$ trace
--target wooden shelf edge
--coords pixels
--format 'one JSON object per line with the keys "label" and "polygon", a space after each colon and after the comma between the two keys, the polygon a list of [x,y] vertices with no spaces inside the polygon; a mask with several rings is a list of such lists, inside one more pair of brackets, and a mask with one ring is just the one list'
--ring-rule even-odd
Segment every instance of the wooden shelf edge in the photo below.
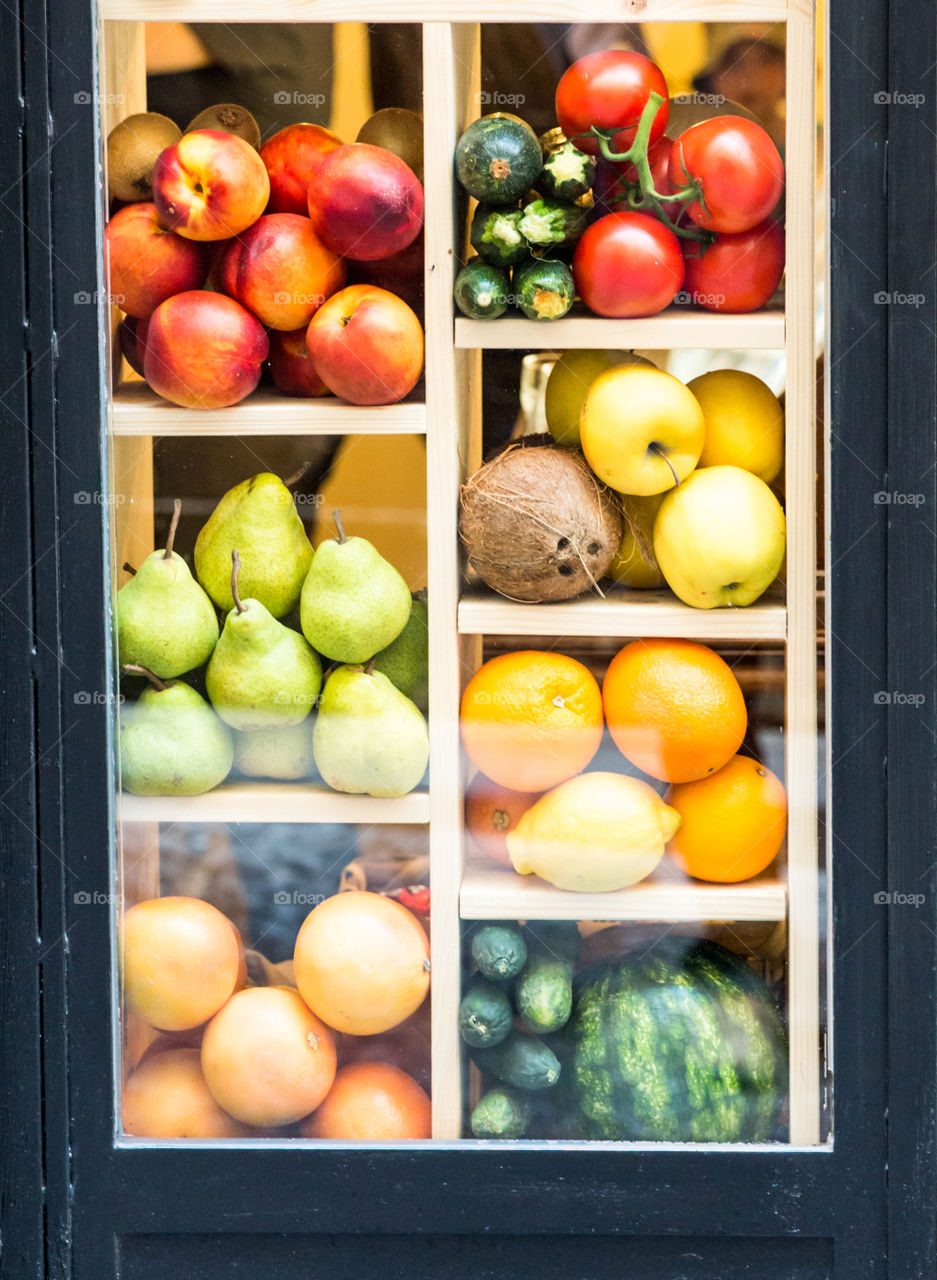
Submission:
{"label": "wooden shelf edge", "polygon": [[265,389],[256,391],[239,404],[228,409],[204,410],[181,408],[164,400],[143,383],[130,383],[119,387],[111,402],[111,430],[116,436],[295,435],[345,435],[426,434],[427,415],[425,403],[409,401],[383,406],[355,406],[332,398],[306,399],[283,396]]}
{"label": "wooden shelf edge", "polygon": [[612,893],[577,893],[559,890],[534,876],[526,877],[495,865],[470,862],[465,867],[460,894],[460,915],[465,920],[510,919],[592,920],[637,922],[780,921],[786,918],[787,900],[786,884],[774,878],[761,878],[737,884],[722,885],[685,881],[650,881]]}
{"label": "wooden shelf edge", "polygon": [[297,783],[271,783],[236,783],[222,786],[200,796],[190,797],[143,797],[122,793],[117,797],[118,822],[319,824],[326,823],[370,824],[393,823],[424,824],[429,822],[429,794],[419,790],[398,798],[381,798],[341,794],[321,785]]}
{"label": "wooden shelf edge", "polygon": [[515,317],[501,317],[495,320],[473,320],[457,317],[454,324],[455,345],[460,348],[558,350],[572,348],[672,349],[681,348],[742,349],[783,349],[785,344],[785,317],[782,311],[737,315],[726,315],[670,309],[658,315],[640,319],[617,320],[588,315],[573,315],[554,321],[538,321]]}
{"label": "wooden shelf edge", "polygon": [[703,640],[786,640],[787,630],[786,607],[780,603],[758,603],[744,608],[701,610],[685,605],[668,592],[632,592],[625,598],[617,591],[603,599],[589,597],[571,601],[546,604],[515,603],[489,592],[463,596],[458,605],[458,631],[465,635],[523,635],[637,637],[641,636],[686,637]]}
{"label": "wooden shelf edge", "polygon": [[[388,0],[352,0],[351,4],[334,0],[283,0],[279,7],[283,20],[331,22],[348,21],[448,22],[465,23],[466,13],[450,0],[414,0],[401,6]],[[271,12],[268,0],[103,0],[98,9],[105,20],[250,22],[270,20]],[[641,11],[641,21],[671,21],[714,20],[731,17],[733,21],[784,22],[789,12],[785,0],[693,0],[647,0]],[[545,0],[538,12],[547,22],[621,22],[623,14],[619,0]],[[530,8],[519,1],[505,6],[493,0],[481,0],[472,7],[473,20],[492,22],[525,22],[530,20]]]}

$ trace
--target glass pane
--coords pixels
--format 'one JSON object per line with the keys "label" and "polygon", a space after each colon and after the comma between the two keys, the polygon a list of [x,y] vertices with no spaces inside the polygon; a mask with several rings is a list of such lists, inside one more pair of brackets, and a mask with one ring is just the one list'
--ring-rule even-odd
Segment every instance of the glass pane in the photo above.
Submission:
{"label": "glass pane", "polygon": [[[831,1103],[826,1087],[824,801],[822,441],[817,409],[823,357],[823,206],[813,22],[799,7],[787,24],[655,23],[620,25],[106,24],[103,98],[113,350],[109,424],[116,661],[119,671],[115,1048],[121,1065],[114,1131],[118,1142],[292,1141],[354,1143],[499,1140],[817,1145],[829,1139]],[[710,158],[727,138],[744,161],[730,182]],[[583,73],[604,97],[588,106]]]}

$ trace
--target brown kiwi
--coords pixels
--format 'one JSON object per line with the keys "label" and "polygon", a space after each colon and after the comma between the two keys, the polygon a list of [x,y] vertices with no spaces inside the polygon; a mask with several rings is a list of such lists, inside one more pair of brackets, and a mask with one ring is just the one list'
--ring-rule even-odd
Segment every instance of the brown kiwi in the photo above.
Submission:
{"label": "brown kiwi", "polygon": [[394,153],[408,165],[422,184],[423,178],[423,119],[418,113],[402,108],[384,108],[371,116],[359,130],[356,141],[382,147]]}
{"label": "brown kiwi", "polygon": [[213,129],[231,133],[242,138],[255,148],[259,146],[261,138],[260,129],[255,119],[247,109],[233,103],[223,103],[211,106],[199,113],[186,127],[185,133],[203,129]]}
{"label": "brown kiwi", "polygon": [[160,152],[177,142],[182,135],[177,125],[167,117],[156,112],[136,113],[121,121],[109,134],[107,140],[107,171],[110,198],[126,202],[149,201],[152,197],[151,177],[155,161]]}

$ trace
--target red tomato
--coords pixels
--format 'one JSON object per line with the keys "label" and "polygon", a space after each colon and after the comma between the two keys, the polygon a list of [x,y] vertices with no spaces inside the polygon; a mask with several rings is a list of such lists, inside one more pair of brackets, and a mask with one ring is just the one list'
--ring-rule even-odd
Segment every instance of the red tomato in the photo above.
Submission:
{"label": "red tomato", "polygon": [[709,310],[731,313],[742,313],[757,310],[766,304],[779,284],[784,269],[785,253],[784,231],[779,223],[767,220],[744,232],[718,235],[714,243],[704,250],[698,242],[684,241],[686,265],[685,291],[692,301]]}
{"label": "red tomato", "polygon": [[693,177],[702,185],[702,201],[691,202],[687,207],[689,215],[698,225],[719,232],[737,233],[745,231],[767,218],[779,200],[783,189],[784,166],[776,146],[765,130],[755,122],[736,116],[721,116],[692,125],[674,143],[669,167],[670,180],[675,190],[687,185]]}
{"label": "red tomato", "polygon": [[657,92],[664,99],[651,126],[649,142],[653,142],[663,135],[669,116],[669,102],[666,81],[660,69],[643,54],[626,50],[607,50],[586,55],[572,64],[562,76],[557,86],[555,101],[557,119],[566,136],[580,149],[592,155],[599,154],[598,140],[588,132],[592,126],[621,129],[612,140],[612,149],[619,152],[627,149],[633,141],[637,125],[651,92]]}
{"label": "red tomato", "polygon": [[672,302],[684,279],[684,265],[679,243],[674,233],[655,217],[644,213],[625,211],[607,214],[588,227],[578,242],[573,259],[573,272],[579,295],[588,308],[598,315],[617,318],[650,316],[662,310]]}
{"label": "red tomato", "polygon": [[[661,194],[670,194],[674,189],[669,178],[669,168],[671,153],[674,145],[672,140],[666,136],[660,138],[648,148],[647,154],[654,189]],[[615,166],[627,182],[635,184],[639,181],[637,167],[632,161]],[[680,201],[663,203],[663,209],[672,222],[677,222],[685,206]]]}

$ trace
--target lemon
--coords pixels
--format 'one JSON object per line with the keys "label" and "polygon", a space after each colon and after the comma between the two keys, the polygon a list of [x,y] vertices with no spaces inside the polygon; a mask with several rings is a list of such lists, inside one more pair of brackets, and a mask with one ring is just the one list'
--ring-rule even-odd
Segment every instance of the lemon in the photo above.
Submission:
{"label": "lemon", "polygon": [[648,876],[663,856],[665,846],[682,822],[676,810],[666,805],[652,786],[638,779],[610,772],[594,772],[579,775],[550,790],[525,812],[506,840],[513,867],[521,874],[536,874],[560,889],[587,892],[613,891],[632,885]]}
{"label": "lemon", "polygon": [[663,493],[642,497],[621,494],[620,503],[622,508],[624,532],[619,548],[606,572],[606,576],[632,588],[649,589],[662,587],[665,581],[656,560],[653,548],[653,527],[656,516],[663,499]]}
{"label": "lemon", "polygon": [[650,362],[630,352],[614,350],[577,349],[568,351],[559,358],[550,373],[545,392],[544,408],[549,430],[558,444],[569,447],[579,447],[579,419],[582,406],[590,386],[601,373],[614,366],[637,364],[652,367]]}
{"label": "lemon", "polygon": [[777,397],[761,379],[742,370],[724,369],[705,373],[687,384],[702,408],[705,421],[705,438],[699,468],[729,464],[750,471],[768,484],[779,474],[783,461],[784,431],[784,411]]}

